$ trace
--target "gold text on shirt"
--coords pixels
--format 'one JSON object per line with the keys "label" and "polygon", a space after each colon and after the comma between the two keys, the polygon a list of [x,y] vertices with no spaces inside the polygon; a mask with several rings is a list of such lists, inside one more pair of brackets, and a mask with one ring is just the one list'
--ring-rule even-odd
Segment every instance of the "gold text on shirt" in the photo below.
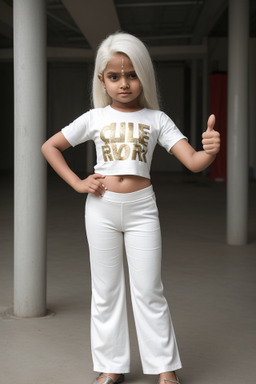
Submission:
{"label": "gold text on shirt", "polygon": [[103,157],[105,162],[109,161],[120,160],[138,160],[143,162],[147,162],[146,156],[148,144],[149,136],[150,126],[143,124],[138,124],[137,129],[137,137],[135,137],[135,132],[134,123],[129,123],[121,122],[118,127],[116,123],[112,123],[102,128],[100,133],[100,137],[105,144],[102,147],[102,151]]}

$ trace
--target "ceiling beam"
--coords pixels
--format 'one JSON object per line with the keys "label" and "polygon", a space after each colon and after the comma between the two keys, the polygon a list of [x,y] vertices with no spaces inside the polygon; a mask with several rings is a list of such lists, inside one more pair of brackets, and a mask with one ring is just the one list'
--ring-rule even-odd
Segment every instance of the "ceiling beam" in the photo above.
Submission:
{"label": "ceiling beam", "polygon": [[114,4],[112,0],[99,0],[95,1],[89,0],[62,0],[63,4],[67,9],[70,14],[80,30],[90,45],[93,51],[95,51],[99,43],[108,35],[120,29],[120,25]]}
{"label": "ceiling beam", "polygon": [[94,60],[94,55],[92,50],[79,48],[72,48],[52,47],[48,47],[47,50],[47,60],[50,61],[58,61],[79,62],[93,62]]}
{"label": "ceiling beam", "polygon": [[[207,45],[188,45],[186,46],[163,46],[153,47],[149,48],[149,52],[152,58],[152,59],[162,61],[171,61],[184,60],[201,59],[207,55]],[[92,63],[94,60],[94,54],[92,50],[76,48],[48,47],[47,50],[47,61],[81,62],[85,62]],[[13,60],[13,49],[2,49],[0,52],[0,62],[9,61]]]}
{"label": "ceiling beam", "polygon": [[193,37],[190,44],[198,44],[202,43],[203,39],[207,36],[215,25],[218,20],[228,6],[228,0],[205,0],[205,2],[201,12],[194,29],[193,33]]}
{"label": "ceiling beam", "polygon": [[147,7],[166,6],[184,6],[199,5],[203,4],[203,0],[189,0],[185,1],[179,0],[178,1],[174,1],[162,2],[161,1],[155,2],[146,2],[140,3],[142,2],[136,3],[121,3],[116,5],[117,8],[142,7]]}
{"label": "ceiling beam", "polygon": [[170,60],[187,60],[203,58],[207,53],[207,46],[205,45],[188,45],[186,46],[165,46],[151,47],[149,48],[149,52],[152,58],[156,60],[161,60],[165,61]]}
{"label": "ceiling beam", "polygon": [[[94,55],[92,50],[85,49],[81,48],[74,48],[52,47],[47,47],[47,60],[50,62],[58,61],[56,62],[81,62],[92,63],[94,60]],[[5,49],[0,49],[0,62],[8,62],[12,61],[14,56],[12,47]]]}

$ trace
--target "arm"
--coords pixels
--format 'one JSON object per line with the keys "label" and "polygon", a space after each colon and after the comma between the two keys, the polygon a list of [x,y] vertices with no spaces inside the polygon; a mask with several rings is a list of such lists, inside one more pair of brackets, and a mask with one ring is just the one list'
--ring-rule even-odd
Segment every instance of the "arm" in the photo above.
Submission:
{"label": "arm", "polygon": [[72,188],[78,192],[83,193],[91,193],[100,198],[105,189],[104,185],[102,184],[102,180],[104,176],[97,174],[91,175],[82,181],[70,168],[66,162],[62,154],[63,151],[70,147],[70,143],[66,139],[61,131],[53,136],[43,144],[41,150],[45,158],[60,177],[69,184]]}
{"label": "arm", "polygon": [[203,133],[202,137],[203,151],[195,151],[193,147],[184,139],[181,140],[175,144],[172,148],[170,152],[192,172],[198,172],[202,171],[208,167],[214,160],[216,156],[220,149],[220,134],[213,129],[215,124],[215,116],[211,115],[208,120],[208,124],[207,130]]}

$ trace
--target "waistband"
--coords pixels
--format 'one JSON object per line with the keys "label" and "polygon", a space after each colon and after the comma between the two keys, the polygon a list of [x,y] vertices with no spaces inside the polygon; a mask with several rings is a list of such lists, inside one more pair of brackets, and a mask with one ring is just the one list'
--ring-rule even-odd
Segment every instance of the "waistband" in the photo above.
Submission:
{"label": "waistband", "polygon": [[118,193],[110,191],[105,191],[102,200],[106,200],[116,202],[122,203],[133,202],[147,198],[154,195],[154,191],[152,185],[137,191],[128,193]]}

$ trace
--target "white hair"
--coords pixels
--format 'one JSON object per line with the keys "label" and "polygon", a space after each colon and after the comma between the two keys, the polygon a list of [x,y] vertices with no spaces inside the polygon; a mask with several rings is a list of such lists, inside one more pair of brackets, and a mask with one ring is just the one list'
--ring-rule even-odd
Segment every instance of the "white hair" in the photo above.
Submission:
{"label": "white hair", "polygon": [[139,39],[132,35],[122,32],[118,32],[107,37],[101,44],[98,49],[96,57],[92,88],[92,99],[94,107],[97,108],[104,107],[111,104],[111,99],[107,93],[106,94],[98,77],[98,75],[103,73],[110,59],[117,53],[124,53],[129,57],[133,65],[135,71],[142,86],[142,90],[139,101],[142,107],[146,107],[150,109],[159,109],[155,76],[153,65],[148,51],[144,44]]}

